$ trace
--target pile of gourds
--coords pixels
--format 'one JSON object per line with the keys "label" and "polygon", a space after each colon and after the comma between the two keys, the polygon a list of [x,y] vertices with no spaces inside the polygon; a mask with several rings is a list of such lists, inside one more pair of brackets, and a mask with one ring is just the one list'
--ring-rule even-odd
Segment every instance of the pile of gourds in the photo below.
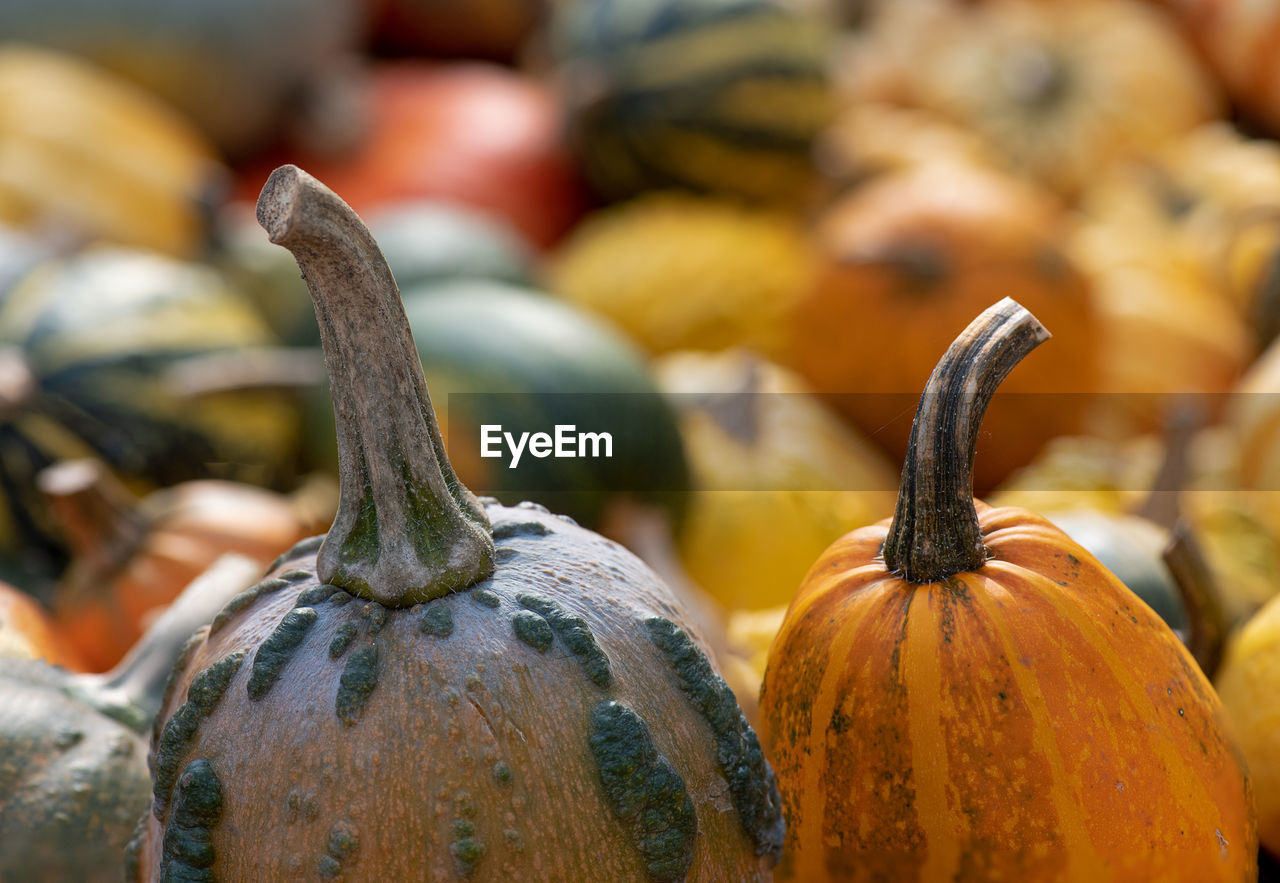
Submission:
{"label": "pile of gourds", "polygon": [[[681,880],[1257,880],[1280,874],[1280,220],[1280,8],[1234,0],[892,0],[356,0],[162,3],[10,0],[0,11],[0,518],[0,880],[522,879]],[[605,455],[512,455],[502,443],[561,427],[610,438]]]}

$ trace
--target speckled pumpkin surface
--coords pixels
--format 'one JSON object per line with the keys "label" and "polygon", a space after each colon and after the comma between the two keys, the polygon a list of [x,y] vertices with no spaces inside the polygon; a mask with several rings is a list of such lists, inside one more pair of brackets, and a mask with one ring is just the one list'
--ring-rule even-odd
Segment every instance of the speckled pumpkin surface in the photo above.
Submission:
{"label": "speckled pumpkin surface", "polygon": [[[972,501],[970,469],[985,403],[1004,374],[969,366],[994,365],[1022,340],[1034,347],[1025,311],[1006,298],[974,322],[945,354],[922,394],[894,519],[846,534],[817,559],[793,601],[771,649],[761,695],[761,736],[778,775],[788,827],[781,878],[808,881],[1021,880],[1025,881],[1248,880],[1257,878],[1257,824],[1252,787],[1212,686],[1171,629],[1087,551],[1043,518],[1023,509],[983,507]],[[1004,315],[1009,332],[985,323]]]}
{"label": "speckled pumpkin surface", "polygon": [[[183,865],[201,867],[195,855],[168,847],[197,827],[206,832],[212,877],[221,881],[337,877],[346,880],[676,880],[767,880],[770,852],[780,844],[781,818],[765,760],[731,693],[707,659],[702,641],[676,624],[683,618],[672,595],[636,558],[612,542],[537,509],[489,505],[499,563],[493,576],[464,591],[409,608],[395,609],[358,599],[315,580],[315,542],[301,547],[223,614],[181,667],[159,720],[154,769],[155,799],[139,855],[139,880],[167,879]],[[222,798],[202,814],[191,812],[192,792],[215,782]]]}
{"label": "speckled pumpkin surface", "polygon": [[[1241,880],[1256,872],[1256,836],[1242,759],[1224,736],[1220,701],[1183,646],[1151,610],[1059,530],[1023,509],[987,509],[981,525],[990,560],[981,570],[922,587],[898,580],[875,561],[887,527],[869,527],[840,540],[817,562],[776,640],[764,686],[764,736],[782,783],[796,880],[858,879],[931,880],[956,879],[1089,880]],[[782,701],[769,702],[784,681],[790,685]]]}

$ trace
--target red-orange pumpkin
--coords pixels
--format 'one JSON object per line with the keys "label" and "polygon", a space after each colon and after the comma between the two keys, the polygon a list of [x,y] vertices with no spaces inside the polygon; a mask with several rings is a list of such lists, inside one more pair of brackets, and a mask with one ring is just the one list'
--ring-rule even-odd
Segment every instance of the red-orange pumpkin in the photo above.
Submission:
{"label": "red-orange pumpkin", "polygon": [[586,195],[564,137],[561,104],[546,83],[500,65],[475,62],[432,63],[413,59],[378,63],[371,68],[360,97],[363,119],[352,123],[357,142],[352,150],[324,156],[319,149],[275,152],[245,166],[239,175],[240,197],[247,202],[254,198],[266,174],[281,160],[302,162],[331,184],[358,211],[365,213],[387,204],[423,197],[447,199],[491,213],[507,221],[538,247],[553,244],[578,218],[585,206]]}
{"label": "red-orange pumpkin", "polygon": [[1024,509],[976,507],[968,480],[983,409],[1005,373],[1048,334],[1028,312],[1006,299],[967,328],[939,364],[922,397],[894,518],[838,539],[816,562],[791,605],[770,653],[761,699],[763,738],[777,772],[789,826],[782,876],[800,880],[1018,880],[1022,881],[1249,880],[1257,876],[1257,835],[1252,788],[1212,687],[1173,632],[1097,560],[1046,520]]}

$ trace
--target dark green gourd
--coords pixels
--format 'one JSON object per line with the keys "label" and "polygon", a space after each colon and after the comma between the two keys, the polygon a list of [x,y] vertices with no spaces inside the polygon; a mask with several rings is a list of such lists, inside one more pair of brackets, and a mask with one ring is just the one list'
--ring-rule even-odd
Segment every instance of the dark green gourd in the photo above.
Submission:
{"label": "dark green gourd", "polygon": [[0,880],[48,883],[118,883],[124,851],[149,803],[148,736],[163,695],[167,676],[186,642],[232,598],[252,582],[259,566],[243,556],[226,556],[181,594],[114,670],[101,674],[75,674],[37,660],[0,659]]}
{"label": "dark green gourd", "polygon": [[[675,411],[659,389],[644,355],[617,328],[577,307],[532,288],[475,278],[402,287],[403,303],[433,397],[440,407],[436,415],[456,472],[467,486],[509,504],[530,499],[596,530],[602,525],[612,502],[623,496],[659,503],[678,522],[690,479]],[[610,433],[609,457],[600,449],[571,447],[574,457],[538,457],[526,450],[514,462],[508,442],[491,443],[488,450],[501,456],[480,458],[483,426],[496,426],[516,439],[541,432],[554,433],[556,426],[575,427],[568,432]],[[310,437],[319,465],[333,468],[333,406],[316,395]]]}
{"label": "dark green gourd", "polygon": [[507,880],[767,880],[781,843],[783,825],[773,775],[747,722],[674,595],[643,563],[619,546],[538,506],[477,499],[458,481],[445,456],[417,354],[393,280],[371,235],[345,203],[304,172],[288,165],[271,174],[259,201],[259,217],[274,241],[294,252],[313,292],[333,389],[342,490],[340,510],[329,533],[282,556],[259,586],[230,605],[177,671],[155,733],[152,811],[131,852],[132,879]]}

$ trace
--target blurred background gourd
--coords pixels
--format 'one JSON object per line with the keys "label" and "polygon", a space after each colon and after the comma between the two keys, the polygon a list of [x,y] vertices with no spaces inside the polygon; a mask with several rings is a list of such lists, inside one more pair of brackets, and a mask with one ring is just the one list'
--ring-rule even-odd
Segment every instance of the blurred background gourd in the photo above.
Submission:
{"label": "blurred background gourd", "polygon": [[[227,541],[265,565],[336,512],[338,473],[319,322],[293,256],[269,241],[253,216],[263,181],[289,162],[314,171],[367,220],[399,286],[454,470],[463,482],[510,503],[532,498],[629,547],[664,577],[690,615],[687,625],[753,722],[768,653],[810,568],[837,537],[890,515],[916,402],[938,354],[977,312],[1004,294],[1018,298],[1056,334],[1001,385],[977,441],[973,490],[989,504],[1025,506],[1064,528],[1157,607],[1211,675],[1204,624],[1167,560],[1212,593],[1225,646],[1224,705],[1259,783],[1279,761],[1264,696],[1278,691],[1264,613],[1280,586],[1280,9],[1273,0],[192,0],[9,0],[0,3],[0,574],[0,654],[60,659],[69,670],[113,665],[165,601]],[[613,457],[505,461],[479,455],[479,424],[613,432]],[[73,473],[90,458],[118,485],[97,518],[65,520],[68,501],[38,476]],[[1184,405],[1200,413],[1175,493],[1157,478],[1178,447],[1163,429]],[[1280,880],[1280,852],[1264,800],[1259,876]],[[1176,496],[1178,521],[1156,506]]]}

